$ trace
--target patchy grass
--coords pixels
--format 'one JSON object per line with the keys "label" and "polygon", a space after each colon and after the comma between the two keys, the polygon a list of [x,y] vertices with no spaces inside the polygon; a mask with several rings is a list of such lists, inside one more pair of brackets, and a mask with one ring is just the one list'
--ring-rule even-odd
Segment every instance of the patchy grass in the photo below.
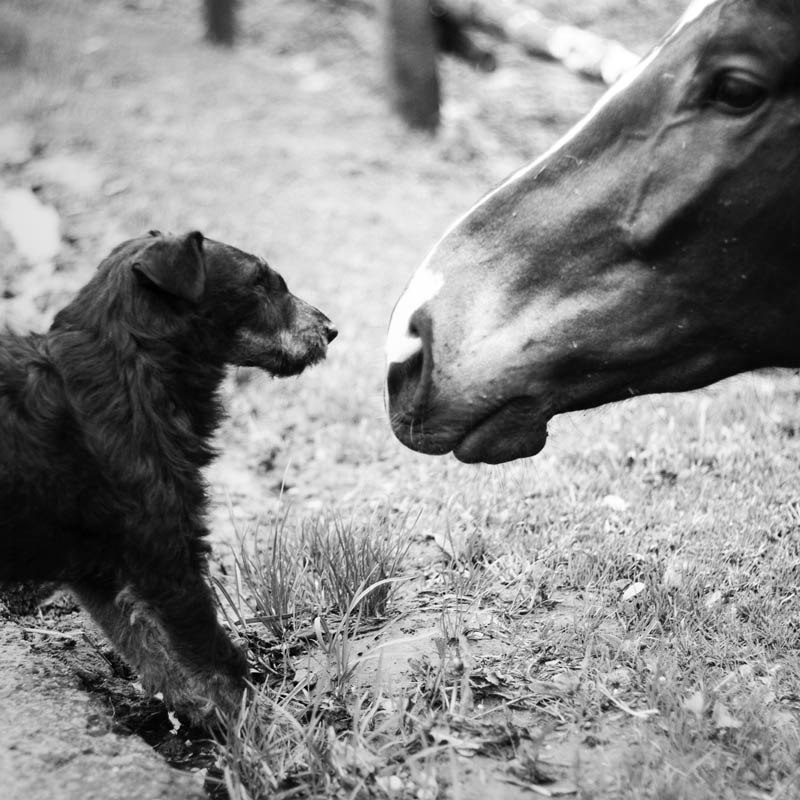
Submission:
{"label": "patchy grass", "polygon": [[[29,162],[0,170],[2,184],[33,186],[63,214],[65,241],[57,271],[23,291],[15,289],[26,270],[3,241],[3,309],[10,319],[24,301],[44,326],[65,291],[81,284],[116,240],[149,229],[196,229],[266,255],[295,291],[328,312],[341,329],[327,362],[295,381],[271,382],[250,370],[231,375],[226,394],[231,414],[219,442],[223,455],[210,472],[217,577],[229,621],[250,644],[257,695],[228,726],[220,751],[221,785],[233,800],[270,797],[505,798],[545,796],[674,800],[800,798],[800,506],[796,487],[800,449],[797,376],[773,373],[743,376],[693,394],[645,398],[553,421],[546,451],[526,463],[477,468],[405,452],[389,434],[383,406],[383,339],[389,312],[412,269],[450,221],[502,175],[543,149],[587,108],[600,91],[551,64],[532,63],[501,47],[501,71],[486,77],[446,62],[447,124],[438,140],[406,134],[388,114],[380,89],[380,45],[373,19],[347,4],[279,1],[243,4],[246,38],[237,50],[222,53],[202,45],[196,3],[11,0],[14,23],[27,26],[31,47],[22,71],[0,71],[7,118],[31,126],[33,143]],[[597,0],[568,12],[639,49],[662,32],[683,4]],[[66,155],[100,172],[99,190],[90,192],[41,170],[45,157]],[[250,530],[227,557],[236,530]]]}
{"label": "patchy grass", "polygon": [[[283,729],[285,713],[293,716],[306,738],[292,741],[294,770],[270,790],[299,796],[444,797],[482,793],[509,793],[533,784],[546,796],[651,798],[794,797],[800,789],[800,660],[798,648],[800,625],[798,511],[790,489],[791,469],[778,479],[775,466],[789,467],[798,454],[785,420],[794,413],[792,380],[767,375],[731,381],[702,395],[669,399],[669,416],[647,434],[641,426],[627,435],[648,445],[628,448],[620,439],[573,456],[569,482],[558,471],[538,473],[534,491],[518,491],[530,466],[489,471],[480,496],[471,501],[450,484],[451,496],[427,508],[400,568],[406,579],[397,589],[380,632],[350,627],[346,647],[359,656],[344,669],[331,655],[328,637],[311,637],[299,663],[314,663],[305,702],[298,702],[298,685],[310,679],[307,667],[246,710],[245,718],[273,719],[269,704],[286,702],[274,723]],[[316,560],[323,565],[339,560],[344,528],[335,535],[311,540],[329,554]],[[628,406],[606,412],[624,430],[637,412]],[[230,776],[241,773],[234,756],[226,761]],[[296,784],[303,770],[315,775],[313,783]],[[678,425],[687,433],[679,448],[673,437]],[[379,665],[361,674],[371,654]],[[235,797],[248,797],[244,781]],[[299,520],[300,539],[310,523]],[[705,422],[688,433],[702,412]]]}

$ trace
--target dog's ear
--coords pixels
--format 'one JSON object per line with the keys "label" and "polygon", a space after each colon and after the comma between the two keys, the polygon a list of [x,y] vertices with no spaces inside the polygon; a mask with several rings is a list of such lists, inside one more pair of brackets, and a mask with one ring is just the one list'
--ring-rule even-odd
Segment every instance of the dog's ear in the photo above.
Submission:
{"label": "dog's ear", "polygon": [[201,232],[194,231],[183,237],[165,237],[147,247],[132,267],[137,275],[144,278],[163,291],[196,304],[202,297],[205,289],[206,269],[203,247],[204,238]]}

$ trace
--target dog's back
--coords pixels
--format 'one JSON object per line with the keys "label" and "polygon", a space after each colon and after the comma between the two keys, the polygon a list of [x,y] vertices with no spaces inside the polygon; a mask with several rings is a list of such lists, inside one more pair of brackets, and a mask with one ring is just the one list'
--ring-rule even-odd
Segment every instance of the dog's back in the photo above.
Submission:
{"label": "dog's back", "polygon": [[80,572],[88,567],[84,560],[92,554],[85,546],[85,536],[80,523],[80,508],[92,486],[97,486],[100,476],[93,461],[86,452],[65,395],[62,378],[46,351],[46,336],[35,334],[25,337],[8,333],[0,336],[0,502],[0,580],[21,579],[67,579],[78,567]]}

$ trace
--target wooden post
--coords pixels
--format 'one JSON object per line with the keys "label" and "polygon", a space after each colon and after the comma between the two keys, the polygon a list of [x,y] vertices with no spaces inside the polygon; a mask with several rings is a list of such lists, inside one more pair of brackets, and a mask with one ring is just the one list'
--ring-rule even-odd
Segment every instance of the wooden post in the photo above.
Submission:
{"label": "wooden post", "polygon": [[381,12],[384,35],[385,66],[390,99],[393,107],[410,127],[434,132],[439,124],[440,94],[437,67],[437,43],[433,17],[430,11],[429,0],[381,0]]}
{"label": "wooden post", "polygon": [[236,32],[235,15],[236,0],[204,0],[204,7],[206,27],[206,39],[215,44],[230,46],[234,44]]}

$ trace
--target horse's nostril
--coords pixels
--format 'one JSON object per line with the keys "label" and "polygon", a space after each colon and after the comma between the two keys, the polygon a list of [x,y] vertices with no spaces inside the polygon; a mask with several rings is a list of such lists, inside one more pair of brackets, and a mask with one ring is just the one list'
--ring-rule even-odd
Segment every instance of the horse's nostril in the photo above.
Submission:
{"label": "horse's nostril", "polygon": [[387,387],[391,400],[396,401],[410,389],[410,394],[413,395],[417,380],[422,371],[423,361],[423,356],[421,351],[402,363],[393,363],[389,365],[387,375]]}
{"label": "horse's nostril", "polygon": [[424,407],[427,390],[423,376],[425,364],[423,352],[419,351],[404,362],[390,364],[387,373],[387,383],[389,411],[393,418],[406,420],[419,419],[424,413]]}
{"label": "horse's nostril", "polygon": [[422,308],[418,308],[411,316],[408,325],[408,332],[410,336],[421,340],[424,348],[429,351],[431,342],[432,334],[431,328],[432,328],[430,316]]}
{"label": "horse's nostril", "polygon": [[389,396],[390,408],[397,413],[416,415],[423,411],[429,395],[433,364],[431,320],[427,313],[419,309],[412,315],[408,325],[408,336],[419,341],[418,349],[402,361],[390,363],[387,374],[387,388]]}
{"label": "horse's nostril", "polygon": [[330,343],[338,336],[338,329],[334,326],[332,324],[328,324],[325,329],[325,333],[327,338],[327,342]]}

